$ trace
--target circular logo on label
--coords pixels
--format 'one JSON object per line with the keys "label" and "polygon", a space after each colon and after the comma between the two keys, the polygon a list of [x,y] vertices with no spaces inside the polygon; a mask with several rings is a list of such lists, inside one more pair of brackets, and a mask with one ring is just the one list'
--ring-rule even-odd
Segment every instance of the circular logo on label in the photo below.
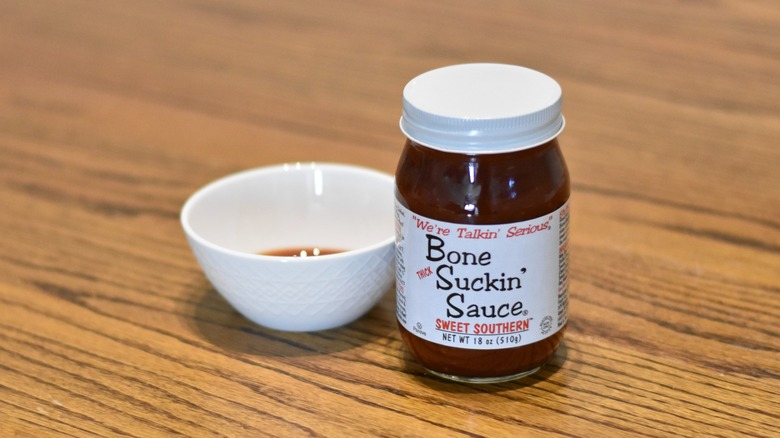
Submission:
{"label": "circular logo on label", "polygon": [[419,321],[416,325],[416,327],[419,331],[420,330],[422,329],[422,325]]}
{"label": "circular logo on label", "polygon": [[551,331],[553,324],[553,318],[549,315],[544,317],[540,325],[541,332],[544,336],[545,335]]}

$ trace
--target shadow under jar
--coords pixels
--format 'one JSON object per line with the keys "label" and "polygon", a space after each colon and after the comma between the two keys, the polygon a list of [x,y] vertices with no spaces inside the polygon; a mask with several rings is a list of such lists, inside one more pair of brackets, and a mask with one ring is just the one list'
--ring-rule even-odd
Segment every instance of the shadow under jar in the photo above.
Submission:
{"label": "shadow under jar", "polygon": [[561,89],[554,80],[538,72],[521,67],[498,64],[464,64],[430,71],[412,80],[404,90],[404,111],[400,127],[408,138],[396,171],[397,316],[402,339],[413,356],[431,373],[448,379],[477,383],[491,383],[515,379],[533,373],[556,352],[566,327],[568,306],[568,264],[569,176],[557,139],[564,125],[561,109]]}

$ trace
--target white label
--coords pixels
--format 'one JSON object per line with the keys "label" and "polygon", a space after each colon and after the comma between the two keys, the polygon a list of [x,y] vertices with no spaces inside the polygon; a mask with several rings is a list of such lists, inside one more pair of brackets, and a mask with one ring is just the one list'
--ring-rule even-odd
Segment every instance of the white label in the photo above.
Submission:
{"label": "white label", "polygon": [[448,346],[471,349],[499,349],[527,345],[552,336],[566,324],[568,307],[568,231],[569,213],[568,202],[557,210],[544,216],[523,222],[495,225],[468,225],[437,221],[412,212],[396,201],[396,264],[397,318],[408,331],[428,341]]}

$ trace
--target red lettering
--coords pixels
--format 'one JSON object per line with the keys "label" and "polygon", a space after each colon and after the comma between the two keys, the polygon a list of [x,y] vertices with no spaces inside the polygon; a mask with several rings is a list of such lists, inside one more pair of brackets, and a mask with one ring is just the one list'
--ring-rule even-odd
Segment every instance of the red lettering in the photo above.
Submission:
{"label": "red lettering", "polygon": [[436,329],[443,331],[459,333],[468,333],[469,327],[472,323],[467,323],[449,320],[436,319]]}
{"label": "red lettering", "polygon": [[416,227],[423,230],[427,232],[432,232],[435,226],[431,224],[427,221],[422,220],[415,216],[412,218],[414,219],[416,223]]}
{"label": "red lettering", "polygon": [[474,327],[474,334],[507,334],[523,332],[529,330],[530,326],[530,320],[526,319],[527,320],[521,320],[509,322],[486,324],[488,323],[476,324]]}

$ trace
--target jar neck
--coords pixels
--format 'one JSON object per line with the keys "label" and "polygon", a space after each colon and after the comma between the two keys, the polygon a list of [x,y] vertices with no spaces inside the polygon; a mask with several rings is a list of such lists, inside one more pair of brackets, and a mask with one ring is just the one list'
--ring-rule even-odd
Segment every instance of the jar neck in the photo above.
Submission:
{"label": "jar neck", "polygon": [[441,151],[407,140],[396,174],[396,188],[399,201],[413,211],[430,218],[456,223],[491,224],[518,222],[538,217],[555,210],[565,203],[569,196],[569,175],[556,138],[533,148],[508,153],[462,154]]}

